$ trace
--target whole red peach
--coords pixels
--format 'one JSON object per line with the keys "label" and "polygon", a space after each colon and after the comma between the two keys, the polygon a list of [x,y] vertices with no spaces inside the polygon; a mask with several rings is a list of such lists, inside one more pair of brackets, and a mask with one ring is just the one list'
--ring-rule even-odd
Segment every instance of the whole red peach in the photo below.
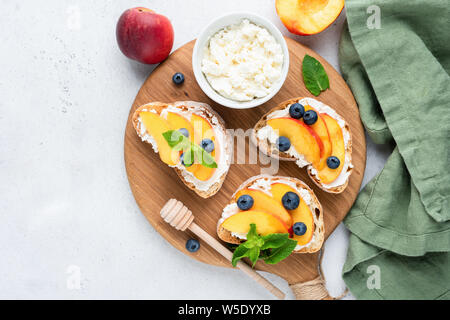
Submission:
{"label": "whole red peach", "polygon": [[147,64],[153,64],[158,63],[166,59],[170,53],[173,45],[174,37],[174,33],[172,25],[168,18],[153,11],[147,8],[137,7],[125,11],[119,19],[116,29],[116,36],[119,47],[123,54],[129,58]]}

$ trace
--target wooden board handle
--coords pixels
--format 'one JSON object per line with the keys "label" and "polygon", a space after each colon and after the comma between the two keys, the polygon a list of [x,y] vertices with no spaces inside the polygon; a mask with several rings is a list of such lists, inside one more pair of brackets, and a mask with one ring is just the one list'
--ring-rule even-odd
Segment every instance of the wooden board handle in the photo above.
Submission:
{"label": "wooden board handle", "polygon": [[[285,299],[285,294],[279,289],[249,266],[242,261],[238,261],[237,267],[250,277],[257,282],[262,286],[269,291],[275,296],[280,299]],[[205,231],[196,224],[193,221],[188,228],[199,237],[223,256],[228,260],[231,261],[233,255],[231,251],[229,250],[218,241]]]}

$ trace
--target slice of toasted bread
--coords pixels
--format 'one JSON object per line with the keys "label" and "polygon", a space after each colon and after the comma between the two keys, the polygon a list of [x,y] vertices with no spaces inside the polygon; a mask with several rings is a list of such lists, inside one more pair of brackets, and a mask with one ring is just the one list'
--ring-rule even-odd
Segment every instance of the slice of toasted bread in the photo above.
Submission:
{"label": "slice of toasted bread", "polygon": [[139,107],[133,114],[132,122],[138,136],[144,141],[152,145],[154,151],[158,152],[156,143],[144,128],[142,123],[139,119],[140,112],[145,111],[153,112],[160,115],[165,108],[174,108],[184,114],[196,114],[201,116],[209,122],[213,128],[217,139],[221,138],[219,143],[221,147],[220,160],[217,161],[218,167],[212,177],[206,181],[201,181],[195,178],[193,174],[189,172],[180,164],[172,167],[183,182],[187,187],[203,198],[209,198],[219,191],[226,177],[231,163],[232,147],[232,137],[226,129],[224,120],[207,104],[193,101],[178,101],[173,103],[152,102]]}
{"label": "slice of toasted bread", "polygon": [[[276,159],[291,161],[296,161],[301,168],[305,165],[300,165],[298,161],[299,159],[292,155],[278,150],[268,139],[263,140],[258,138],[258,131],[267,125],[267,121],[275,112],[285,110],[292,104],[301,101],[307,101],[312,104],[318,103],[323,107],[328,108],[330,116],[342,123],[343,136],[346,137],[345,142],[345,162],[341,173],[338,179],[342,176],[341,183],[337,184],[333,183],[329,185],[322,184],[318,177],[314,174],[315,170],[311,164],[307,165],[307,170],[308,174],[315,184],[326,192],[337,194],[344,191],[348,184],[351,173],[353,171],[352,158],[352,138],[350,128],[343,118],[337,114],[335,110],[315,99],[309,98],[298,97],[283,102],[265,114],[255,125],[251,137],[251,141],[265,154]],[[318,106],[310,105],[314,108]]]}
{"label": "slice of toasted bread", "polygon": [[[312,189],[308,187],[305,183],[298,179],[290,177],[263,175],[259,175],[250,178],[240,185],[232,196],[228,205],[232,206],[236,205],[234,199],[236,194],[241,190],[247,188],[264,188],[264,186],[269,186],[275,182],[287,184],[297,190],[304,189],[310,194],[310,202],[308,205],[313,216],[315,228],[311,241],[306,245],[295,249],[293,253],[312,253],[320,250],[324,241],[324,237],[325,229],[323,219],[323,214],[322,207]],[[232,233],[221,226],[225,218],[233,214],[234,213],[223,213],[217,224],[217,233],[219,238],[225,242],[233,244],[239,244],[246,240],[244,240],[232,234]],[[266,192],[270,192],[270,190],[266,190]]]}

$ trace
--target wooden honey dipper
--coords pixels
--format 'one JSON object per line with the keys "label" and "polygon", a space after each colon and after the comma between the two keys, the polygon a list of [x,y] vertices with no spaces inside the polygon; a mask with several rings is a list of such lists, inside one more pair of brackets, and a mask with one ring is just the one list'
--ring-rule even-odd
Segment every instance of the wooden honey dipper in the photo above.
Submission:
{"label": "wooden honey dipper", "polygon": [[[195,223],[193,222],[194,217],[191,211],[181,202],[175,199],[170,199],[163,207],[160,212],[162,218],[173,227],[178,230],[184,231],[188,228],[190,230],[214,249],[228,260],[231,261],[233,256],[232,252]],[[285,295],[283,292],[249,266],[242,261],[238,261],[237,266],[242,271],[269,291],[279,299],[284,299]]]}

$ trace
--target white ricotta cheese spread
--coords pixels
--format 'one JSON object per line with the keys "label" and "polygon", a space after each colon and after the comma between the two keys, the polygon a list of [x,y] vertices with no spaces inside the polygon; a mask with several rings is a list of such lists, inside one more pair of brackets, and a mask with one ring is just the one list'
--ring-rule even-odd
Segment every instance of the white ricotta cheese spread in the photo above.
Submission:
{"label": "white ricotta cheese spread", "polygon": [[221,30],[211,37],[209,45],[204,48],[202,63],[202,70],[213,89],[223,96],[236,101],[248,101],[266,96],[270,93],[273,86],[281,76],[284,57],[281,46],[266,28],[257,25],[245,19],[239,24],[231,25]]}

